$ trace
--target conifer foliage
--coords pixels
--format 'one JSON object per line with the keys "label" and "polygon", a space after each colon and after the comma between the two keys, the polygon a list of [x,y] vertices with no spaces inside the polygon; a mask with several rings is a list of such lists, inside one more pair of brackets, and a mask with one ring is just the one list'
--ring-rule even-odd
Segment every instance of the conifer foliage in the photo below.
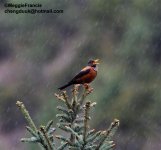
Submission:
{"label": "conifer foliage", "polygon": [[[56,116],[58,119],[57,127],[66,133],[68,134],[63,135],[56,135],[55,132],[56,129],[53,126],[53,122],[52,120],[48,122],[46,126],[42,126],[42,124],[38,129],[35,125],[24,105],[22,102],[18,101],[16,103],[19,108],[24,116],[28,124],[28,126],[26,126],[27,131],[33,136],[29,138],[22,138],[21,140],[22,142],[33,143],[37,143],[45,150],[101,150],[112,150],[116,147],[112,139],[119,125],[119,120],[115,119],[114,120],[111,124],[109,128],[103,131],[97,131],[94,129],[90,129],[89,122],[91,119],[90,115],[90,111],[96,104],[95,102],[91,102],[86,100],[86,98],[93,90],[89,87],[84,89],[81,95],[79,92],[79,86],[75,86],[72,90],[72,95],[68,96],[67,92],[63,91],[59,94],[55,94],[56,98],[61,101],[61,105],[57,107],[57,108],[59,112]],[[56,144],[54,143],[59,143],[55,140],[60,140],[60,144]]]}

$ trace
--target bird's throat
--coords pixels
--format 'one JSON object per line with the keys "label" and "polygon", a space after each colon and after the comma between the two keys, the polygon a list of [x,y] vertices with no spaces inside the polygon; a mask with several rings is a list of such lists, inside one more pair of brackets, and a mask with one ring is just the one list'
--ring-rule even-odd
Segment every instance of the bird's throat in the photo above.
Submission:
{"label": "bird's throat", "polygon": [[98,71],[98,66],[93,66],[95,67],[91,67],[96,71]]}

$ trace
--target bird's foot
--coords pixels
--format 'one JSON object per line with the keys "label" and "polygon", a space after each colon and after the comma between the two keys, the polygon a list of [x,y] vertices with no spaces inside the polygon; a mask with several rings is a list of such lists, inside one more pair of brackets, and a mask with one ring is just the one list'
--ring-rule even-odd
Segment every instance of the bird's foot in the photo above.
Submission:
{"label": "bird's foot", "polygon": [[85,83],[84,85],[83,83],[84,88],[88,91],[86,92],[89,93],[93,92],[93,88],[92,87],[91,88],[89,84]]}
{"label": "bird's foot", "polygon": [[89,89],[90,88],[89,84],[86,83],[84,84],[83,85],[85,89]]}

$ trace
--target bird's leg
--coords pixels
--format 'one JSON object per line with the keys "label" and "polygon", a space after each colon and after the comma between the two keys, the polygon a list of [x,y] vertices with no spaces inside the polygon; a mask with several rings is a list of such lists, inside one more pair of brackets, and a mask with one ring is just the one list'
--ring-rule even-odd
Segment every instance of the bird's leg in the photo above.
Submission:
{"label": "bird's leg", "polygon": [[92,86],[91,88],[89,84],[85,83],[84,85],[83,83],[84,88],[89,92],[87,93],[91,93],[93,90]]}
{"label": "bird's leg", "polygon": [[88,90],[90,88],[89,84],[85,83],[83,84],[84,88]]}

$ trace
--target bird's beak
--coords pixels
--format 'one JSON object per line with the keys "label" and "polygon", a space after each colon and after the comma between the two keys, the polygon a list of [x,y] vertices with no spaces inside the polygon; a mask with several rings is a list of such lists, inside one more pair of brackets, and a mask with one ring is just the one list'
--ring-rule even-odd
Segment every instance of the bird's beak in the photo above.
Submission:
{"label": "bird's beak", "polygon": [[94,60],[94,64],[100,64],[100,60],[99,59],[95,59],[97,60]]}

